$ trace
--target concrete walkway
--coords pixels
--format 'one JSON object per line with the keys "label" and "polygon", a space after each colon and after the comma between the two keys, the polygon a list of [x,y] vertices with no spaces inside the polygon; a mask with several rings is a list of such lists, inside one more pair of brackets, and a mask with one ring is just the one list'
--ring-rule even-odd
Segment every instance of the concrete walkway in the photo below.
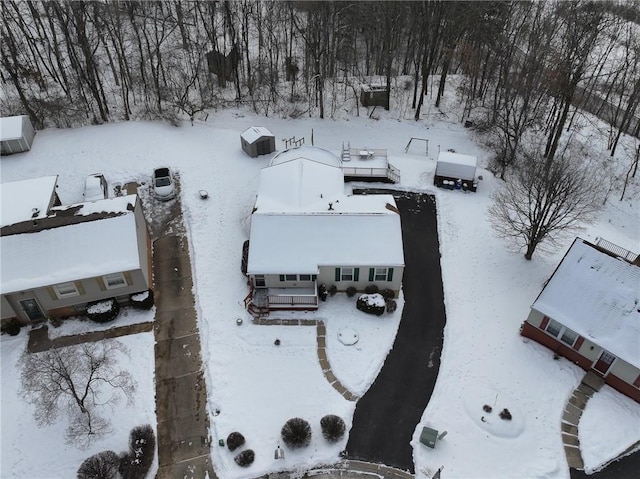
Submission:
{"label": "concrete walkway", "polygon": [[331,366],[326,353],[326,326],[322,320],[302,319],[275,319],[257,318],[253,320],[253,324],[264,325],[306,326],[316,326],[317,342],[317,355],[324,376],[334,389],[340,393],[344,398],[350,401],[357,401],[360,397],[351,392],[339,381],[331,370]]}
{"label": "concrete walkway", "polygon": [[148,322],[116,327],[107,330],[90,332],[77,335],[54,338],[49,338],[47,325],[34,329],[29,332],[29,337],[27,349],[29,353],[37,353],[52,349],[71,346],[91,342],[96,342],[101,340],[119,337],[144,332],[150,332],[153,328],[153,323]]}
{"label": "concrete walkway", "polygon": [[593,372],[589,371],[578,386],[573,392],[566,405],[563,414],[561,427],[562,429],[562,436],[567,462],[570,468],[580,470],[584,469],[584,464],[580,450],[580,444],[578,434],[578,426],[581,416],[588,401],[602,386],[604,383],[603,379],[598,376]]}
{"label": "concrete walkway", "polygon": [[211,462],[210,451],[209,420],[206,407],[207,393],[202,369],[200,341],[197,325],[188,243],[184,237],[170,234],[155,241],[153,261],[156,310],[155,336],[156,340],[155,352],[156,404],[159,467],[156,477],[160,479],[189,478],[216,478]]}

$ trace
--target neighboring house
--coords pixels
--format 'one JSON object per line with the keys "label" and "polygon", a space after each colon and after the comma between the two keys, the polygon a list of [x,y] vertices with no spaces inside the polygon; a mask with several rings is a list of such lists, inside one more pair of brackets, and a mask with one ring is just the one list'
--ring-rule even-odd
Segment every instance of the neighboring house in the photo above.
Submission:
{"label": "neighboring house", "polygon": [[606,383],[640,403],[640,262],[638,256],[601,239],[594,245],[578,237],[574,242],[532,306],[531,311],[521,330],[522,335],[533,339],[572,361],[588,371],[592,371],[603,378]]}
{"label": "neighboring house", "polygon": [[[15,318],[25,324],[36,323],[50,318],[74,315],[84,312],[88,302],[110,298],[126,303],[130,294],[149,290],[151,283],[151,244],[140,202],[136,194],[86,203],[54,207],[48,215],[10,224],[3,221],[0,240],[1,267],[0,284],[2,322]],[[3,184],[3,193],[8,184]]]}
{"label": "neighboring house", "polygon": [[6,226],[24,221],[46,217],[54,206],[59,206],[61,203],[56,191],[57,185],[57,176],[49,176],[37,178],[5,183],[0,184],[0,226]]}
{"label": "neighboring house", "polygon": [[4,155],[21,152],[29,151],[31,147],[36,132],[28,116],[20,116],[4,117],[0,118],[0,154]]}
{"label": "neighboring house", "polygon": [[255,157],[271,153],[276,150],[275,141],[275,137],[266,127],[257,127],[253,126],[244,131],[241,135],[241,144],[244,152],[251,157]]}
{"label": "neighboring house", "polygon": [[252,213],[247,268],[251,292],[246,302],[265,311],[276,309],[316,309],[318,305],[318,285],[323,284],[328,288],[335,284],[338,291],[344,291],[351,286],[362,292],[366,286],[374,284],[380,288],[393,290],[396,296],[401,288],[404,262],[400,216],[392,195],[345,195],[344,178],[336,156],[321,148],[305,147],[293,149],[294,155],[275,157],[271,165],[261,170],[257,199]]}

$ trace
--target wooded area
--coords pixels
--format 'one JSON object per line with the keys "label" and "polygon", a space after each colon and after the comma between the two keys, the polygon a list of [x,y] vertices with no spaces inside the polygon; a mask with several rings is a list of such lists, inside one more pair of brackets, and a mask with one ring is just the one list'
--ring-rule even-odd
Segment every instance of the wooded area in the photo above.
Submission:
{"label": "wooded area", "polygon": [[259,114],[334,116],[339,106],[337,98],[351,98],[356,107],[360,86],[373,76],[385,85],[393,109],[392,86],[413,92],[412,108],[418,120],[425,101],[432,101],[438,108],[450,74],[464,75],[458,94],[465,107],[462,121],[472,118],[476,126],[488,130],[496,156],[494,168],[501,177],[515,160],[521,141],[533,129],[546,138],[545,157],[551,161],[579,106],[585,108],[611,123],[610,146],[613,154],[622,131],[638,136],[640,126],[636,114],[640,100],[639,1],[593,2],[582,0],[555,2],[495,2],[389,1],[367,2],[203,1],[26,1],[2,2],[1,78],[5,92],[1,106],[5,115],[27,113],[36,127],[67,126],[142,118],[177,121],[210,109],[247,103]]}

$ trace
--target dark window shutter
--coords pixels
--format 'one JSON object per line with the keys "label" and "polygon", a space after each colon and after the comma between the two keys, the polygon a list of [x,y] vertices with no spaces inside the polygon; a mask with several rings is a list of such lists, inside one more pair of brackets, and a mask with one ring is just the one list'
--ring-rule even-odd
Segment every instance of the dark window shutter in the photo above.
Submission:
{"label": "dark window shutter", "polygon": [[315,274],[312,275],[312,280],[315,281],[317,280],[317,275]]}
{"label": "dark window shutter", "polygon": [[369,280],[370,282],[374,281],[375,268],[369,268]]}
{"label": "dark window shutter", "polygon": [[46,288],[52,300],[56,300],[59,299],[53,287],[48,287]]}
{"label": "dark window shutter", "polygon": [[340,281],[341,279],[341,273],[340,268],[335,268],[335,281]]}
{"label": "dark window shutter", "polygon": [[358,281],[359,279],[359,268],[354,268],[354,281]]}
{"label": "dark window shutter", "polygon": [[85,290],[83,285],[81,281],[74,281],[74,283],[78,292],[80,295],[84,295],[85,294]]}
{"label": "dark window shutter", "polygon": [[542,321],[540,325],[540,329],[545,330],[549,322],[549,317],[545,316],[544,316]]}
{"label": "dark window shutter", "polygon": [[102,277],[97,277],[96,280],[101,291],[105,291],[106,289],[106,287],[104,281]]}
{"label": "dark window shutter", "polygon": [[392,281],[393,277],[393,268],[388,268],[387,277],[387,281]]}
{"label": "dark window shutter", "polygon": [[279,278],[280,282],[284,282],[285,280],[285,275],[281,274],[280,276],[279,274]]}
{"label": "dark window shutter", "polygon": [[572,349],[579,350],[583,343],[584,343],[584,339],[582,336],[578,336],[578,337]]}

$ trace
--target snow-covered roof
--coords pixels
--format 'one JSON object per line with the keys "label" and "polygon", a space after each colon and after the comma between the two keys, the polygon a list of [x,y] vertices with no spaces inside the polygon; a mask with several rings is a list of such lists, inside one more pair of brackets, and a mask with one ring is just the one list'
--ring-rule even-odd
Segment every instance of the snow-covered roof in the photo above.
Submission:
{"label": "snow-covered roof", "polygon": [[292,148],[282,151],[272,158],[269,166],[273,166],[293,160],[301,158],[312,160],[316,162],[336,167],[341,167],[341,160],[334,154],[327,150],[316,146],[309,146],[303,145],[301,146]]}
{"label": "snow-covered roof", "polygon": [[310,211],[327,210],[329,202],[334,202],[344,196],[344,181],[342,169],[316,161],[303,158],[297,158],[261,169],[260,174],[258,196],[256,207],[260,212]]}
{"label": "snow-covered roof", "polygon": [[51,214],[61,214],[58,212],[63,212],[69,210],[75,210],[73,214],[77,216],[84,215],[88,215],[96,213],[125,213],[133,210],[135,206],[137,198],[136,194],[129,195],[84,202],[75,204],[58,206],[51,209]]}
{"label": "snow-covered roof", "polygon": [[134,213],[130,213],[104,219],[39,231],[0,237],[1,271],[0,292],[4,294],[113,273],[138,269],[141,264],[139,254]]}
{"label": "snow-covered roof", "polygon": [[557,321],[636,367],[640,367],[640,267],[602,252],[580,238],[577,238],[532,307],[541,313]]}
{"label": "snow-covered roof", "polygon": [[446,151],[441,151],[438,156],[438,163],[449,163],[459,165],[477,167],[477,157],[470,155],[462,154]]}
{"label": "snow-covered roof", "polygon": [[318,272],[318,266],[403,266],[404,262],[400,215],[387,209],[387,213],[338,213],[330,212],[314,214],[279,214],[275,213],[261,214],[255,213],[252,217],[247,271],[251,274],[286,273],[314,274]]}
{"label": "snow-covered roof", "polygon": [[[35,218],[40,218],[45,217],[52,202],[52,196],[54,195],[57,182],[57,176],[47,176],[19,181],[4,183],[0,184],[0,197],[2,205],[1,208],[0,226],[5,226],[10,225]],[[37,209],[37,213],[34,217],[34,215]]]}
{"label": "snow-covered roof", "polygon": [[267,136],[273,137],[274,135],[265,127],[259,127],[253,126],[241,133],[241,138],[242,138],[249,143],[253,143],[254,142],[262,137]]}
{"label": "snow-covered roof", "polygon": [[367,265],[404,265],[404,261],[400,218],[392,195],[344,195],[344,179],[340,168],[305,158],[296,158],[261,170],[259,192],[251,222],[248,270],[250,274],[277,273],[316,273],[319,266],[326,265],[362,266]]}
{"label": "snow-covered roof", "polygon": [[22,132],[23,116],[13,116],[11,117],[4,117],[0,118],[0,141],[6,141],[14,139],[22,138]]}

